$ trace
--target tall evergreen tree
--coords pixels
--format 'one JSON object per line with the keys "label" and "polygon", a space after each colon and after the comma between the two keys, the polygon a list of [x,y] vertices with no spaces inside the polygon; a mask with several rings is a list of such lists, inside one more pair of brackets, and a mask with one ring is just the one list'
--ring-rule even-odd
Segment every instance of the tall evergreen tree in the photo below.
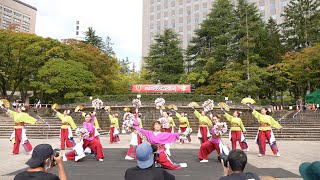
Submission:
{"label": "tall evergreen tree", "polygon": [[238,47],[237,57],[237,61],[247,65],[247,78],[251,77],[250,76],[249,67],[251,63],[257,62],[260,57],[258,51],[256,47],[259,42],[261,34],[264,30],[264,24],[261,18],[261,15],[258,9],[254,3],[250,3],[246,0],[237,0],[237,5],[235,9],[235,13],[237,20],[237,24],[236,29],[238,30],[236,38]]}
{"label": "tall evergreen tree", "polygon": [[289,2],[287,7],[285,9],[284,14],[283,32],[286,38],[286,42],[287,44],[288,50],[295,50],[304,48],[312,45],[316,42],[320,42],[320,0],[295,0]]}
{"label": "tall evergreen tree", "polygon": [[183,56],[182,49],[180,46],[180,41],[177,33],[176,33],[171,29],[165,29],[163,33],[156,36],[155,39],[155,43],[150,46],[150,49],[147,57],[145,57],[146,67],[145,67],[148,73],[146,75],[146,80],[156,83],[159,79],[163,84],[174,83],[179,83],[180,78],[184,71],[183,63]]}
{"label": "tall evergreen tree", "polygon": [[[195,31],[195,36],[192,40],[187,50],[187,64],[192,66],[189,66],[188,70],[192,72],[187,79],[188,79],[193,83],[200,83],[208,84],[207,79],[209,74],[213,74],[214,72],[222,69],[224,65],[226,65],[228,61],[234,60],[235,48],[236,41],[235,43],[236,30],[235,25],[236,19],[233,12],[233,6],[230,0],[218,0],[214,2],[212,11],[208,14],[207,19],[202,22],[201,28]],[[194,80],[197,82],[192,82]]]}
{"label": "tall evergreen tree", "polygon": [[266,67],[273,64],[278,63],[281,61],[281,57],[285,52],[285,48],[283,44],[282,39],[283,39],[280,33],[280,29],[275,20],[271,17],[270,17],[267,24],[266,23],[265,29],[261,31],[258,41],[255,48],[256,49],[256,53],[259,54],[260,58],[258,59],[257,60],[257,65],[260,67]]}
{"label": "tall evergreen tree", "polygon": [[89,27],[87,31],[84,32],[85,36],[85,41],[84,41],[85,43],[93,45],[93,46],[98,48],[102,50],[105,48],[105,45],[102,38],[100,36],[96,35],[96,31],[91,27]]}

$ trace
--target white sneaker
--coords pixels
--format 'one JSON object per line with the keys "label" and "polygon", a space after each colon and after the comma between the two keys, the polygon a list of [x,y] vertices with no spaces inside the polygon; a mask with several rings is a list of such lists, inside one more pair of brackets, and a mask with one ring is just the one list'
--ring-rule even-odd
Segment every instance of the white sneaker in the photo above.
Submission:
{"label": "white sneaker", "polygon": [[125,160],[133,160],[135,159],[131,157],[127,155],[126,155]]}
{"label": "white sneaker", "polygon": [[120,144],[120,141],[116,142],[119,144]]}
{"label": "white sneaker", "polygon": [[262,157],[262,154],[259,154],[258,157]]}
{"label": "white sneaker", "polygon": [[180,163],[180,165],[182,168],[186,168],[187,167],[187,163]]}
{"label": "white sneaker", "polygon": [[276,157],[280,157],[280,153],[278,152],[276,155]]}
{"label": "white sneaker", "polygon": [[34,150],[32,150],[28,152],[28,155],[32,155],[33,151]]}
{"label": "white sneaker", "polygon": [[65,155],[64,153],[63,155],[63,161],[67,161],[68,160]]}
{"label": "white sneaker", "polygon": [[101,162],[105,160],[102,159],[97,160]]}
{"label": "white sneaker", "polygon": [[75,160],[76,162],[81,159],[85,157],[86,155],[85,154],[82,154],[77,156],[76,155]]}
{"label": "white sneaker", "polygon": [[207,163],[209,161],[204,159],[199,162],[203,163]]}
{"label": "white sneaker", "polygon": [[249,148],[248,148],[244,150],[247,152],[249,152]]}

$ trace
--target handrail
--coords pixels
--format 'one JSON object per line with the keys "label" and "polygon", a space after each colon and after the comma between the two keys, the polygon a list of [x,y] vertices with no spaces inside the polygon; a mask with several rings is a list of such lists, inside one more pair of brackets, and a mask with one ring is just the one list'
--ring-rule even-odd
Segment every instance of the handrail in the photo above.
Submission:
{"label": "handrail", "polygon": [[[47,134],[46,132],[47,139],[49,139],[48,136],[48,132],[50,132],[51,128],[51,127],[48,123],[48,122],[42,119],[41,116],[37,115],[38,119],[40,119],[43,123],[44,121],[44,125],[45,123],[48,127],[49,128],[47,132],[46,130]],[[44,131],[45,131],[43,126],[43,134],[45,134]]]}
{"label": "handrail", "polygon": [[295,119],[295,117],[303,110],[301,109],[296,113],[294,114],[292,118]]}

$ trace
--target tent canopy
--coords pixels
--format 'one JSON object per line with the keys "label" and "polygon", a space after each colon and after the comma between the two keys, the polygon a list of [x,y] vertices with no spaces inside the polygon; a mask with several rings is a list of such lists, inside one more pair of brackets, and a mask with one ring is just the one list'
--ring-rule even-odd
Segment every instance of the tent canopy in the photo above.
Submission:
{"label": "tent canopy", "polygon": [[305,99],[306,97],[306,103],[320,104],[320,89],[317,89],[317,90],[307,95],[306,95]]}

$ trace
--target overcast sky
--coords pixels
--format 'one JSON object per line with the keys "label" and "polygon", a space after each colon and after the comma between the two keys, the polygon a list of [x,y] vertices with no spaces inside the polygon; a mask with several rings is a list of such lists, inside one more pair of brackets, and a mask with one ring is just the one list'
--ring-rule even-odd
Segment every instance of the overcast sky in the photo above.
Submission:
{"label": "overcast sky", "polygon": [[105,39],[108,35],[114,44],[113,47],[118,58],[123,59],[128,57],[130,61],[135,63],[136,67],[140,65],[140,61],[142,52],[142,0],[62,0],[21,0],[37,8],[36,34],[45,37],[49,37],[58,39],[74,37],[75,31],[75,21],[78,19],[85,19],[85,21],[89,21],[90,25],[95,29],[98,35]]}

